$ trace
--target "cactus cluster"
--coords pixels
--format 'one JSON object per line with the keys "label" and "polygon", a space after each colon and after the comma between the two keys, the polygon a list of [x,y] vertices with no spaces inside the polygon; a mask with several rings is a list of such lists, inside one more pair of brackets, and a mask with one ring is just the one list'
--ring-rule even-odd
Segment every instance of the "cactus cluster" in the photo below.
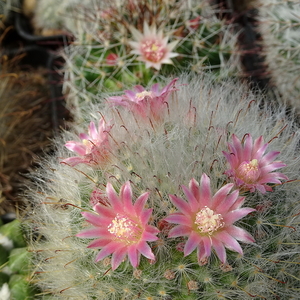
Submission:
{"label": "cactus cluster", "polygon": [[234,50],[235,36],[225,22],[218,20],[207,1],[162,1],[114,1],[109,2],[99,1],[86,6],[79,5],[73,13],[77,25],[73,27],[74,43],[65,50],[64,57],[66,61],[65,70],[65,83],[64,88],[67,93],[70,104],[78,107],[83,102],[98,101],[101,93],[121,91],[129,84],[152,84],[164,78],[192,70],[200,73],[204,71],[211,72],[218,77],[235,76],[238,66],[237,55]]}
{"label": "cactus cluster", "polygon": [[185,75],[177,79],[146,87],[137,86],[132,90],[102,99],[84,109],[84,122],[58,139],[56,154],[46,158],[34,176],[37,185],[28,193],[29,207],[24,225],[28,226],[29,250],[33,257],[32,281],[38,285],[42,292],[35,296],[42,299],[237,299],[297,299],[299,291],[299,155],[299,127],[280,105],[264,105],[265,99],[248,91],[246,87],[230,80],[219,83],[207,76]]}

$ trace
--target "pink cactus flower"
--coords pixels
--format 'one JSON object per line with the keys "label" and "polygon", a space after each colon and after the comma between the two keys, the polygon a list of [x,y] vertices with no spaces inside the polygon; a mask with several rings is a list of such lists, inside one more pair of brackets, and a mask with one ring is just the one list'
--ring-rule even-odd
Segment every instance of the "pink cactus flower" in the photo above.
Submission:
{"label": "pink cactus flower", "polygon": [[134,114],[139,115],[146,119],[148,117],[158,121],[167,107],[166,103],[168,102],[170,94],[176,90],[175,84],[178,79],[179,78],[175,78],[166,86],[160,90],[158,83],[154,84],[149,91],[140,85],[135,86],[133,91],[131,90],[126,90],[124,95],[120,96],[115,96],[108,98],[109,103],[116,106],[120,105],[125,107],[132,111]]}
{"label": "pink cactus flower", "polygon": [[136,41],[130,41],[129,44],[133,49],[130,53],[139,55],[137,59],[140,61],[145,62],[147,68],[153,67],[157,70],[160,70],[162,64],[172,64],[171,58],[178,56],[178,53],[171,52],[176,45],[178,41],[174,41],[168,44],[168,36],[164,37],[162,31],[157,31],[155,24],[149,27],[147,23],[144,23],[144,32],[143,34],[136,29],[132,27],[131,30],[133,37]]}
{"label": "pink cactus flower", "polygon": [[232,178],[237,187],[243,190],[253,192],[257,190],[262,193],[266,193],[266,191],[272,191],[272,189],[267,183],[281,184],[281,180],[288,180],[287,176],[278,172],[273,172],[274,170],[287,166],[282,162],[273,160],[281,153],[277,151],[272,151],[266,154],[265,153],[269,143],[264,143],[262,135],[253,142],[251,134],[246,134],[244,142],[240,141],[234,133],[232,136],[233,143],[228,143],[229,152],[222,151],[231,168],[224,173],[231,178]]}
{"label": "pink cactus flower", "polygon": [[210,180],[206,174],[203,174],[199,185],[195,179],[190,180],[189,188],[183,185],[182,188],[188,201],[174,195],[170,195],[171,202],[177,207],[179,211],[171,214],[164,219],[170,223],[179,224],[170,230],[169,237],[172,238],[186,236],[188,237],[183,250],[185,256],[189,255],[197,248],[198,263],[201,265],[205,264],[211,254],[212,248],[222,263],[226,263],[226,254],[225,247],[242,255],[243,253],[241,246],[237,241],[241,241],[247,243],[253,243],[254,239],[248,232],[241,228],[232,224],[255,210],[251,208],[241,208],[244,201],[245,197],[239,197],[239,190],[229,193],[234,185],[231,183],[227,184],[217,191],[214,196],[211,195]]}
{"label": "pink cactus flower", "polygon": [[150,218],[152,214],[152,209],[145,209],[144,206],[149,196],[148,192],[144,193],[138,197],[134,204],[132,202],[132,191],[130,183],[126,182],[121,188],[119,196],[110,183],[107,184],[106,191],[110,206],[99,204],[93,206],[96,213],[86,212],[81,212],[85,219],[94,226],[84,230],[75,236],[85,238],[96,238],[89,244],[88,248],[101,248],[100,252],[96,255],[96,263],[111,254],[112,254],[111,262],[112,270],[115,270],[128,255],[129,261],[135,269],[139,264],[141,254],[150,260],[154,261],[155,257],[150,247],[147,242],[156,241],[159,230],[155,227],[148,224]]}
{"label": "pink cactus flower", "polygon": [[99,120],[98,129],[97,129],[94,122],[90,122],[88,129],[88,134],[83,133],[79,134],[79,137],[83,142],[69,141],[65,144],[65,147],[72,151],[77,153],[79,155],[72,157],[62,160],[62,163],[66,163],[72,166],[82,163],[93,165],[102,165],[108,161],[110,145],[108,137],[109,137],[109,131],[111,130],[112,126],[106,124],[103,118]]}

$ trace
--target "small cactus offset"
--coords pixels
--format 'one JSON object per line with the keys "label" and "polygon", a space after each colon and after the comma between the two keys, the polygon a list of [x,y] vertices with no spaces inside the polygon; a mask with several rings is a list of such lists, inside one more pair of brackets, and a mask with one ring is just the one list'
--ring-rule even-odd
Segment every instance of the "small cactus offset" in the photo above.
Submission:
{"label": "small cactus offset", "polygon": [[90,104],[83,118],[89,122],[67,133],[58,141],[55,155],[46,158],[35,176],[36,185],[28,195],[34,209],[28,216],[30,250],[33,255],[32,281],[39,286],[41,299],[210,299],[297,299],[299,288],[299,224],[300,219],[299,176],[299,128],[286,115],[284,107],[265,107],[261,96],[255,96],[242,86],[230,81],[218,83],[205,76],[186,75],[146,87],[137,86],[122,93],[99,100],[99,104]]}
{"label": "small cactus offset", "polygon": [[235,37],[230,30],[230,26],[217,19],[207,1],[174,1],[150,1],[146,0],[138,1],[118,1],[114,0],[109,2],[99,1],[83,7],[79,5],[73,12],[73,16],[78,22],[74,30],[75,42],[65,52],[66,65],[65,69],[66,75],[65,90],[70,93],[69,98],[73,105],[75,101],[73,94],[80,103],[100,100],[94,96],[100,93],[122,91],[129,84],[139,84],[146,85],[157,82],[162,78],[190,70],[198,72],[208,71],[213,73],[218,77],[231,75],[235,74],[238,61],[234,52]]}

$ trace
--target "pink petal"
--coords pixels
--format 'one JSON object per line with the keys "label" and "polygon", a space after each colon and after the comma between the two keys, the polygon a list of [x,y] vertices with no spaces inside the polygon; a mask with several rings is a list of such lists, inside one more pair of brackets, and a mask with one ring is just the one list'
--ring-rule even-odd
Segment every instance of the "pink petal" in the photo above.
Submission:
{"label": "pink petal", "polygon": [[62,159],[62,163],[65,163],[73,167],[74,166],[75,166],[80,163],[88,163],[88,161],[87,160],[80,157],[69,157],[71,158],[67,158],[63,160]]}
{"label": "pink petal", "polygon": [[237,152],[235,152],[239,158],[242,157],[243,149],[241,141],[239,140],[235,134],[233,134],[232,137],[233,144],[234,150]]}
{"label": "pink petal", "polygon": [[94,122],[90,122],[90,124],[88,128],[89,135],[91,136],[92,140],[96,141],[98,138],[98,132],[97,130]]}
{"label": "pink petal", "polygon": [[169,195],[170,198],[172,202],[179,210],[179,211],[185,215],[189,216],[191,214],[191,210],[190,207],[187,202],[183,200],[184,199],[178,197],[174,195]]}
{"label": "pink petal", "polygon": [[206,236],[203,236],[202,238],[205,254],[205,256],[208,257],[211,255],[211,246],[212,246],[210,238]]}
{"label": "pink petal", "polygon": [[145,227],[145,231],[146,231],[154,235],[158,234],[160,231],[155,227],[150,225],[146,225]]}
{"label": "pink petal", "polygon": [[168,236],[169,238],[173,238],[177,237],[186,236],[190,235],[191,231],[191,228],[186,226],[181,225],[177,225],[179,226],[176,226],[169,231],[169,235]]}
{"label": "pink petal", "polygon": [[87,249],[88,248],[102,248],[106,246],[107,245],[112,242],[111,239],[98,239],[93,241],[88,245]]}
{"label": "pink petal", "polygon": [[200,188],[198,183],[194,178],[190,180],[189,187],[191,192],[194,197],[190,197],[189,200],[189,204],[191,208],[191,211],[195,211],[199,209],[199,202],[198,202],[200,198]]}
{"label": "pink petal", "polygon": [[111,218],[112,219],[116,216],[116,212],[111,209],[111,207],[107,207],[100,204],[96,204],[94,207],[94,208],[98,214],[102,216],[103,217]]}
{"label": "pink petal", "polygon": [[231,236],[237,240],[241,241],[245,243],[251,243],[255,242],[254,238],[246,231],[243,229],[239,227],[233,225],[226,228],[226,230]]}
{"label": "pink petal", "polygon": [[186,216],[174,213],[166,217],[165,220],[168,222],[182,225],[189,226],[190,228],[191,224],[191,220],[187,217]]}
{"label": "pink petal", "polygon": [[139,262],[139,256],[138,252],[136,248],[136,245],[132,245],[128,247],[128,256],[131,264],[135,269],[138,266]]}
{"label": "pink petal", "polygon": [[118,242],[112,241],[110,243],[103,247],[97,255],[96,258],[96,262],[100,261],[101,260],[112,253],[118,250],[120,248],[124,246]]}
{"label": "pink petal", "polygon": [[262,165],[266,165],[272,162],[280,153],[279,151],[271,151],[269,152],[260,159],[260,164]]}
{"label": "pink petal", "polygon": [[222,242],[225,246],[227,248],[233,251],[237,252],[242,255],[243,253],[242,249],[239,243],[230,235],[225,231],[221,231],[221,232],[215,234],[214,238],[217,239]]}
{"label": "pink petal", "polygon": [[100,216],[93,213],[87,212],[83,212],[81,213],[88,222],[96,226],[101,226],[102,224],[102,218]]}
{"label": "pink petal", "polygon": [[254,143],[252,151],[252,156],[263,146],[264,142],[263,136],[261,136],[255,140]]}
{"label": "pink petal", "polygon": [[65,146],[66,148],[74,152],[75,152],[80,155],[83,156],[86,154],[86,146],[85,146],[82,144],[74,141],[70,141],[65,144]]}
{"label": "pink petal", "polygon": [[75,235],[78,237],[83,238],[97,238],[102,236],[99,233],[99,228],[97,227],[93,227],[82,231]]}
{"label": "pink petal", "polygon": [[271,173],[265,174],[259,181],[260,184],[269,183],[276,183],[281,184],[281,181],[278,179],[286,180],[289,178],[285,175],[281,173],[277,172],[273,172]]}
{"label": "pink petal", "polygon": [[198,200],[193,193],[185,186],[183,184],[181,187],[185,194],[192,211],[198,210],[196,209],[200,207],[199,199],[200,200],[200,191],[199,190],[199,195],[195,195],[198,196],[199,196]]}
{"label": "pink petal", "polygon": [[112,269],[113,270],[117,269],[120,264],[121,264],[125,257],[127,253],[127,247],[124,247],[119,249],[113,253],[111,261]]}
{"label": "pink petal", "polygon": [[154,260],[155,260],[155,257],[149,245],[145,242],[142,242],[137,245],[137,250],[144,256],[149,259]]}
{"label": "pink petal", "polygon": [[120,196],[120,197],[124,205],[124,207],[125,211],[129,213],[133,213],[134,208],[133,210],[132,197],[132,191],[129,180],[121,187]]}
{"label": "pink petal", "polygon": [[227,213],[229,210],[233,210],[231,208],[235,203],[237,200],[239,195],[239,191],[237,190],[234,191],[224,199],[224,201],[217,207],[215,211],[218,213],[222,214],[222,215]]}
{"label": "pink petal", "polygon": [[201,238],[197,233],[193,232],[192,231],[185,245],[184,250],[184,256],[186,256],[188,255],[195,250],[197,246],[199,246],[200,243],[202,239]]}
{"label": "pink petal", "polygon": [[211,237],[212,241],[212,245],[214,249],[215,250],[218,257],[221,261],[223,263],[227,262],[226,261],[226,251],[224,246],[222,242],[217,239],[213,237]]}
{"label": "pink petal", "polygon": [[202,176],[201,175],[200,186],[200,200],[199,198],[200,207],[202,208],[206,206],[209,207],[211,206],[211,194],[210,183],[210,179],[204,172]]}
{"label": "pink petal", "polygon": [[241,208],[233,211],[231,211],[225,215],[223,215],[223,220],[226,225],[230,225],[237,221],[238,220],[244,217],[250,213],[255,211],[255,209],[249,208]]}
{"label": "pink petal", "polygon": [[253,143],[252,136],[249,134],[248,134],[245,139],[244,148],[241,154],[242,154],[240,158],[241,161],[247,161],[251,160],[252,144]]}
{"label": "pink petal", "polygon": [[142,236],[142,240],[145,241],[150,241],[148,242],[153,241],[159,240],[157,239],[159,238],[155,235],[149,232],[145,231],[144,232]]}
{"label": "pink petal", "polygon": [[139,216],[142,212],[144,208],[145,204],[148,199],[149,195],[149,192],[146,192],[144,193],[138,197],[134,205],[134,208],[136,212],[137,216]]}
{"label": "pink petal", "polygon": [[268,146],[268,144],[264,144],[261,148],[260,147],[256,153],[254,153],[253,152],[252,159],[256,159],[260,161]]}
{"label": "pink petal", "polygon": [[200,262],[201,261],[207,257],[205,252],[205,248],[204,247],[203,242],[201,242],[198,247],[197,250],[197,256],[199,264]]}
{"label": "pink petal", "polygon": [[144,226],[148,223],[150,218],[152,214],[153,209],[146,209],[148,210],[143,210],[140,216],[140,220],[143,226]]}
{"label": "pink petal", "polygon": [[119,197],[113,187],[111,183],[108,182],[106,188],[107,197],[109,198],[111,204],[113,209],[115,209],[121,206],[122,206],[122,204],[119,198]]}
{"label": "pink petal", "polygon": [[224,200],[232,188],[234,184],[233,183],[229,183],[219,189],[215,194],[212,199],[212,209],[216,209]]}

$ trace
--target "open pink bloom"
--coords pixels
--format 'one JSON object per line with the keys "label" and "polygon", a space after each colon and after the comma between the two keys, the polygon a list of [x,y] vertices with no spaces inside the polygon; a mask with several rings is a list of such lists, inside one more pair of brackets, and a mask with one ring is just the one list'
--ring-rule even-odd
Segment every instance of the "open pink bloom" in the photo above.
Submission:
{"label": "open pink bloom", "polygon": [[148,117],[158,120],[162,114],[167,107],[166,104],[168,101],[171,93],[176,90],[175,84],[178,79],[179,78],[175,78],[166,86],[160,90],[158,83],[154,84],[149,91],[140,85],[135,86],[133,91],[130,90],[126,90],[124,95],[120,96],[114,96],[107,99],[111,104],[116,106],[118,105],[126,107],[134,113],[140,115],[145,118]]}
{"label": "open pink bloom", "polygon": [[142,34],[136,29],[132,27],[131,30],[133,36],[136,41],[130,41],[129,43],[133,49],[130,53],[139,55],[137,59],[140,61],[145,62],[146,68],[153,67],[158,70],[160,69],[162,64],[172,64],[171,58],[178,56],[178,53],[171,52],[176,45],[178,41],[174,41],[168,44],[168,36],[164,37],[162,31],[157,32],[155,24],[149,28],[148,24],[144,22],[144,33]]}
{"label": "open pink bloom", "polygon": [[94,122],[90,122],[88,129],[88,134],[82,133],[78,135],[82,142],[68,141],[65,145],[65,147],[72,151],[77,153],[79,155],[64,159],[62,162],[66,163],[72,166],[82,163],[93,165],[101,165],[107,162],[109,154],[110,145],[108,137],[108,134],[112,126],[106,124],[103,118],[99,120],[98,129],[97,129]]}
{"label": "open pink bloom", "polygon": [[282,162],[273,160],[281,153],[277,151],[272,151],[265,154],[265,152],[269,144],[264,142],[262,135],[253,142],[251,134],[246,135],[244,143],[239,140],[233,133],[232,138],[233,142],[228,144],[229,152],[222,151],[230,165],[230,169],[225,172],[225,174],[232,178],[236,185],[238,187],[244,190],[249,190],[251,193],[257,190],[264,194],[267,191],[272,191],[272,188],[267,184],[270,183],[281,184],[281,180],[286,180],[289,178],[281,173],[272,171],[287,166]]}
{"label": "open pink bloom", "polygon": [[211,255],[212,247],[223,264],[226,262],[226,254],[225,247],[242,255],[243,253],[241,246],[237,241],[241,241],[247,243],[253,243],[254,239],[248,232],[232,224],[255,210],[251,208],[241,208],[244,201],[245,197],[239,197],[239,190],[229,193],[233,186],[233,183],[227,184],[217,191],[214,196],[211,195],[210,180],[206,174],[202,174],[200,186],[196,180],[192,179],[189,184],[189,188],[185,186],[182,187],[188,201],[174,195],[170,195],[171,202],[177,207],[179,211],[171,214],[164,219],[170,223],[179,224],[170,230],[169,237],[172,238],[184,236],[188,237],[183,250],[185,257],[197,248],[198,264],[204,264]]}
{"label": "open pink bloom", "polygon": [[152,209],[143,209],[149,195],[148,191],[138,197],[134,204],[132,202],[132,190],[129,182],[126,182],[121,188],[119,196],[109,182],[106,189],[108,200],[111,206],[98,204],[93,207],[96,213],[86,212],[81,212],[85,219],[94,226],[84,230],[75,236],[85,238],[96,238],[89,244],[88,248],[101,248],[100,252],[96,255],[96,263],[112,253],[111,263],[113,271],[120,265],[127,255],[132,266],[136,268],[139,264],[141,254],[151,260],[155,260],[155,256],[147,242],[156,241],[159,230],[155,227],[148,225],[149,220],[152,214]]}

